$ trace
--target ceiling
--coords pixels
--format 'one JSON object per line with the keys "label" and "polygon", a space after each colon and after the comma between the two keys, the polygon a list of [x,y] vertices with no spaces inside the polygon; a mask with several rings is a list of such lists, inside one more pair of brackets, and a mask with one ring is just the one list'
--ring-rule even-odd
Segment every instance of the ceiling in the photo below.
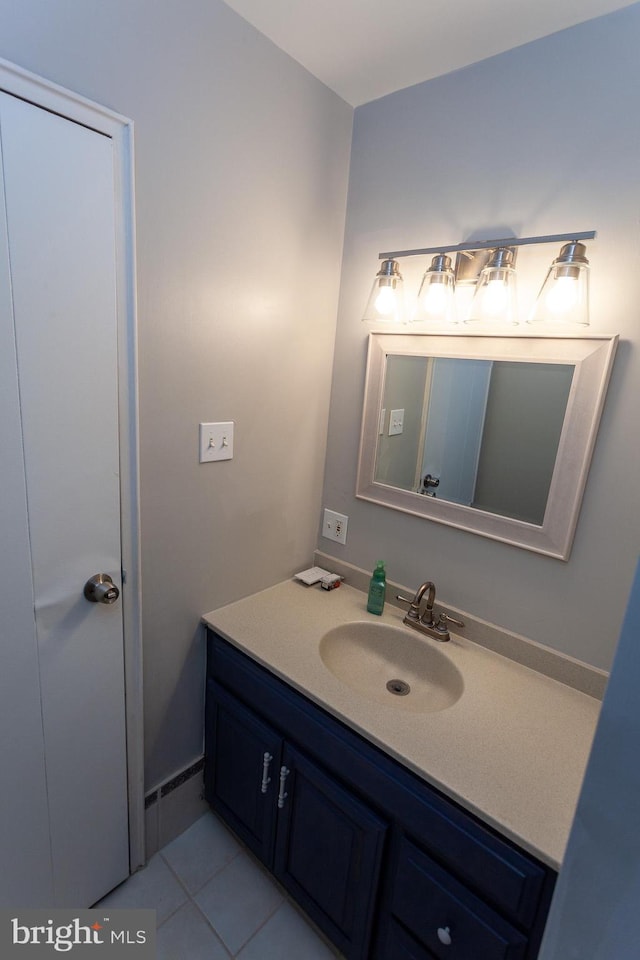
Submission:
{"label": "ceiling", "polygon": [[228,5],[350,104],[356,106],[403,88],[446,73],[592,18],[632,5],[636,0],[471,0],[450,0],[446,3],[429,0],[266,0],[225,0]]}

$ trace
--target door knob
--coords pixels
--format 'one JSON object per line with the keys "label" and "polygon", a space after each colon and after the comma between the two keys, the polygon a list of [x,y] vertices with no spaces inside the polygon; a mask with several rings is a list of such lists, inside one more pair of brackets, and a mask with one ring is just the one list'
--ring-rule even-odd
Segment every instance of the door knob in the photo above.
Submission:
{"label": "door knob", "polygon": [[97,574],[90,578],[86,583],[84,587],[84,597],[91,602],[109,604],[116,602],[120,594],[118,587],[114,584],[112,578],[106,574]]}

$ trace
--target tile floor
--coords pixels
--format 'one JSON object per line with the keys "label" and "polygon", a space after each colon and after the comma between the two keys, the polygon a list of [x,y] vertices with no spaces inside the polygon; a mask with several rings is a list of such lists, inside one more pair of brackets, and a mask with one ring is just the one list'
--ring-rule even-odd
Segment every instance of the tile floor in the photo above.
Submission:
{"label": "tile floor", "polygon": [[152,857],[146,866],[109,894],[99,903],[114,908],[147,908],[157,910],[157,960],[291,960],[334,960],[339,954],[325,942],[287,897],[286,893],[213,814],[208,812],[183,833]]}

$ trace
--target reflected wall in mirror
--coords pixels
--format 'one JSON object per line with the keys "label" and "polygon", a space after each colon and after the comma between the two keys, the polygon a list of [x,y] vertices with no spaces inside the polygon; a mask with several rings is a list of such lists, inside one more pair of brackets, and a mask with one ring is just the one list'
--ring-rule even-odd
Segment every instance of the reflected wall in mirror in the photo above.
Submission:
{"label": "reflected wall in mirror", "polygon": [[370,334],[357,492],[358,497],[563,559],[568,558],[618,337],[566,338],[433,336],[426,334]]}

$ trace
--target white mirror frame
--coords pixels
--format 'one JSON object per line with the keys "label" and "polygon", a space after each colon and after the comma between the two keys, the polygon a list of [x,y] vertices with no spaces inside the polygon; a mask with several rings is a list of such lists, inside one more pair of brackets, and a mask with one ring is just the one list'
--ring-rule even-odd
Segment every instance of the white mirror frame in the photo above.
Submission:
{"label": "white mirror frame", "polygon": [[[358,498],[567,561],[569,556],[619,336],[585,337],[560,337],[435,335],[420,333],[370,333],[356,492]],[[575,368],[543,521],[540,526],[375,482],[375,471],[380,415],[384,388],[386,360],[389,355],[439,357],[573,364]]]}

